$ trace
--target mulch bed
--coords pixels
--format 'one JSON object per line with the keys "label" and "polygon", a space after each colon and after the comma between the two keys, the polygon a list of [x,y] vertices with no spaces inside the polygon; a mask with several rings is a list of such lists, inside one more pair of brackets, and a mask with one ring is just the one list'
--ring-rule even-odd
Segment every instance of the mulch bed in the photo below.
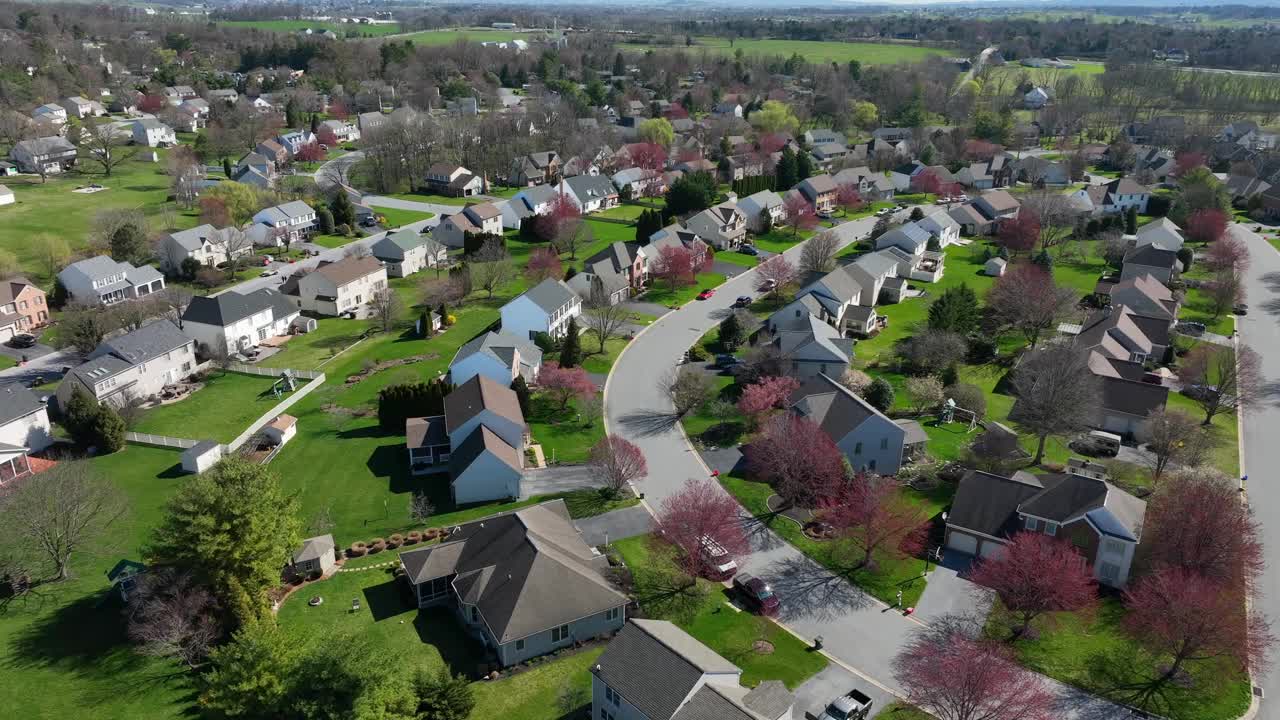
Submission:
{"label": "mulch bed", "polygon": [[771,512],[784,516],[803,527],[814,519],[814,515],[811,509],[792,506],[788,506],[781,497],[775,494],[770,496],[766,501],[767,506]]}

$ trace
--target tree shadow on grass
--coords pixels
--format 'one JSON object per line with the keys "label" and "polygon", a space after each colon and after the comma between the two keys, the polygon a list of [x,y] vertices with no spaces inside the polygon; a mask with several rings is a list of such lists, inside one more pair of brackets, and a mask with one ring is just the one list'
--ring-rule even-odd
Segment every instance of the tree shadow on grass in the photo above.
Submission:
{"label": "tree shadow on grass", "polygon": [[[370,612],[375,622],[391,618],[413,609],[407,583],[402,582],[389,573],[387,581],[377,585],[373,585],[363,588],[362,592]],[[370,570],[366,570],[362,572],[377,572]]]}
{"label": "tree shadow on grass", "polygon": [[1175,709],[1186,692],[1169,682],[1163,682],[1154,670],[1153,660],[1134,645],[1125,645],[1108,651],[1096,653],[1087,658],[1085,665],[1087,689],[1092,692],[1106,696],[1149,712],[1164,715]]}
{"label": "tree shadow on grass", "polygon": [[643,410],[627,414],[620,419],[621,423],[629,430],[643,437],[655,436],[663,434],[671,430],[679,422],[680,416],[674,413],[648,410]]}

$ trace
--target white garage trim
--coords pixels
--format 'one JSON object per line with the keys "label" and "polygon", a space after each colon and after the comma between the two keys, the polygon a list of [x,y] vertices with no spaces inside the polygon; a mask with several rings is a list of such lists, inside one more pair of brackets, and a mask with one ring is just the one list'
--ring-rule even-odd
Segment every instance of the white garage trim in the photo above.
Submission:
{"label": "white garage trim", "polygon": [[947,548],[953,550],[970,555],[977,555],[978,540],[975,536],[952,530],[949,534],[947,541]]}

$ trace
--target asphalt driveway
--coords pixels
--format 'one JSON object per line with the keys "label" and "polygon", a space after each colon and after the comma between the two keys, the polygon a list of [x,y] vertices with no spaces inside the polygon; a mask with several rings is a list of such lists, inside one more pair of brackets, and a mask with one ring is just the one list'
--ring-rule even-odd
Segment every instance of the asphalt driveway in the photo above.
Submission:
{"label": "asphalt driveway", "polygon": [[974,559],[970,556],[953,551],[946,551],[940,564],[930,573],[927,586],[916,608],[915,614],[918,619],[926,623],[949,614],[985,615],[990,608],[992,597],[990,591],[967,580],[966,575],[970,569]]}
{"label": "asphalt driveway", "polygon": [[599,488],[602,483],[593,470],[585,465],[555,465],[542,468],[534,468],[526,469],[521,484],[521,500],[535,496],[568,492],[588,488]]}
{"label": "asphalt driveway", "polygon": [[591,546],[604,545],[614,541],[646,534],[651,532],[653,519],[647,509],[641,505],[636,505],[627,508],[623,508],[599,515],[574,521],[585,540]]}

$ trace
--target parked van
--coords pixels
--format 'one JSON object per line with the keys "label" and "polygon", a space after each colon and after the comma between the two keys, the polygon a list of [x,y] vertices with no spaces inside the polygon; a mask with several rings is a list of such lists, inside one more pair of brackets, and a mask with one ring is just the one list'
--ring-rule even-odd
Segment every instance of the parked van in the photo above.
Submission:
{"label": "parked van", "polygon": [[703,562],[707,568],[708,579],[721,582],[729,579],[737,573],[738,569],[736,562],[724,547],[712,538],[704,535],[699,540]]}
{"label": "parked van", "polygon": [[1095,430],[1088,433],[1085,437],[1081,438],[1081,442],[1085,450],[1093,452],[1094,454],[1114,457],[1119,453],[1123,439],[1118,435],[1108,432]]}

